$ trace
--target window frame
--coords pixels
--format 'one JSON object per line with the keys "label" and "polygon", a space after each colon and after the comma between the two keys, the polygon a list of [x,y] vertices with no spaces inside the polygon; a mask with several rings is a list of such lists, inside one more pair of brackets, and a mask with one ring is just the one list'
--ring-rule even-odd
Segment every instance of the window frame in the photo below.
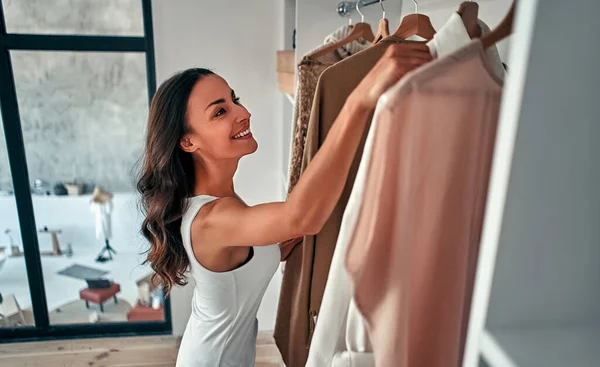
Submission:
{"label": "window frame", "polygon": [[22,130],[10,53],[11,50],[46,51],[103,52],[132,52],[145,53],[147,86],[149,104],[156,90],[156,81],[151,0],[141,0],[144,36],[67,35],[33,34],[7,33],[3,4],[0,0],[0,78],[3,82],[0,91],[0,103],[7,151],[22,238],[23,248],[35,326],[26,326],[15,328],[0,328],[0,343],[30,340],[42,340],[68,338],[170,334],[172,331],[170,299],[166,297],[164,311],[165,320],[161,322],[126,322],[103,324],[52,325],[49,321],[41,258],[39,248]]}

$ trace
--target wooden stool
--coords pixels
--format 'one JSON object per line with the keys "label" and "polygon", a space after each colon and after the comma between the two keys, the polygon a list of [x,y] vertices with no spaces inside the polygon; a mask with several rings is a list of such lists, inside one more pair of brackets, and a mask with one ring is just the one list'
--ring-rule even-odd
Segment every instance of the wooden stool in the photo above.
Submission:
{"label": "wooden stool", "polygon": [[80,299],[85,300],[86,304],[86,308],[89,308],[89,302],[99,304],[101,312],[104,312],[103,303],[110,298],[114,298],[115,303],[119,303],[118,302],[116,295],[120,290],[120,285],[116,283],[113,283],[110,288],[102,289],[91,289],[87,288],[80,291]]}

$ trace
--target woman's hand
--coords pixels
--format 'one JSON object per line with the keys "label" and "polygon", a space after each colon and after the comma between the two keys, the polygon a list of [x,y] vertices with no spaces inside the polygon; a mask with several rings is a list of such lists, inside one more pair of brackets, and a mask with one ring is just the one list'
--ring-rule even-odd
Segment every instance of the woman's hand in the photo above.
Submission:
{"label": "woman's hand", "polygon": [[432,60],[429,48],[425,44],[419,43],[400,43],[390,45],[383,56],[359,84],[348,98],[350,102],[370,111],[374,109],[380,96],[401,79],[404,75],[418,67]]}
{"label": "woman's hand", "polygon": [[279,245],[281,253],[281,261],[285,261],[295,247],[303,241],[303,237],[299,237],[282,242]]}

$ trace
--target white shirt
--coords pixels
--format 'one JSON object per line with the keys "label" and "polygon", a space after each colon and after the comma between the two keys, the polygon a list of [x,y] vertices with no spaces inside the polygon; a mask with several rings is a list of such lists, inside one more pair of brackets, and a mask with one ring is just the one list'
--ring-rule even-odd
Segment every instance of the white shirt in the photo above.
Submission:
{"label": "white shirt", "polygon": [[202,206],[216,199],[216,197],[201,195],[189,199],[187,208],[182,219],[181,229],[182,241],[190,262],[190,273],[196,283],[192,300],[192,312],[183,336],[178,355],[176,367],[250,367],[255,365],[256,343],[258,327],[257,312],[267,287],[280,262],[280,251],[278,245],[253,247],[254,254],[250,260],[236,269],[225,272],[214,272],[205,268],[197,261],[192,249],[190,232],[192,223]]}
{"label": "white shirt", "polygon": [[[362,316],[357,309],[352,296],[350,279],[344,267],[345,257],[350,238],[355,228],[364,190],[367,169],[370,161],[379,108],[377,108],[369,130],[352,191],[345,210],[330,268],[318,319],[313,336],[306,366],[311,367],[333,366],[338,367],[374,367],[375,363],[368,335]],[[471,39],[459,14],[453,13],[448,21],[427,44],[432,55],[438,59],[469,44]],[[503,75],[503,67],[495,46],[488,49],[487,54],[499,76]],[[490,30],[483,22],[479,21],[483,33]]]}

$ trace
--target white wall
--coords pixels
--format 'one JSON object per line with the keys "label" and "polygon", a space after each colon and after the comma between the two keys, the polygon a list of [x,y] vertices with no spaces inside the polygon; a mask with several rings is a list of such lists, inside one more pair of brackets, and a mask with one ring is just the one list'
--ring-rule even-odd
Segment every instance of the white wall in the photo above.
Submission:
{"label": "white wall", "polygon": [[[584,0],[567,12],[561,10],[565,3],[558,0],[538,1],[532,43],[524,86],[517,133],[498,247],[497,261],[491,295],[488,323],[489,328],[505,327],[589,325],[600,322],[600,225],[600,200],[598,194],[600,145],[596,142],[600,132],[600,108],[596,87],[600,82],[600,49],[588,46],[598,43],[593,30],[600,7],[596,0]],[[569,33],[555,26],[560,23],[569,25]],[[585,56],[573,58],[583,50]],[[584,365],[572,361],[572,365]]]}
{"label": "white wall", "polygon": [[[282,158],[281,165],[282,195],[287,192],[287,188],[289,160],[290,149],[291,145],[293,109],[293,104],[285,97],[280,92],[281,98],[281,114],[282,128],[280,141],[281,145]],[[281,49],[291,50],[293,46],[293,32],[296,26],[296,0],[279,0],[283,2],[283,17],[281,18],[283,22],[283,27]]]}
{"label": "white wall", "polygon": [[[161,82],[177,71],[191,67],[209,67],[226,79],[252,114],[252,130],[259,144],[259,150],[254,154],[242,160],[235,179],[236,191],[250,204],[279,200],[281,196],[281,169],[284,160],[281,142],[282,130],[282,97],[277,89],[275,67],[275,51],[284,47],[281,26],[284,6],[281,0],[255,1],[240,1],[230,0],[208,1],[186,0],[173,2],[172,1],[152,1],[157,83]],[[258,316],[260,330],[273,330],[281,275],[277,272],[267,292]],[[178,334],[182,332],[190,312],[189,305],[191,294],[188,290],[177,289],[173,291],[173,323],[174,333]]]}
{"label": "white wall", "polygon": [[280,123],[276,116],[275,100],[279,97],[276,87],[275,54],[279,40],[277,0],[245,2],[232,0],[222,1],[204,1],[186,0],[174,2],[153,1],[153,16],[157,82],[160,83],[176,72],[191,67],[208,67],[226,79],[252,114],[252,130],[259,144],[259,150],[253,155],[242,160],[236,179],[236,188],[242,196],[250,201],[275,200],[273,192],[277,188],[273,178],[276,173],[279,159],[276,133]]}

